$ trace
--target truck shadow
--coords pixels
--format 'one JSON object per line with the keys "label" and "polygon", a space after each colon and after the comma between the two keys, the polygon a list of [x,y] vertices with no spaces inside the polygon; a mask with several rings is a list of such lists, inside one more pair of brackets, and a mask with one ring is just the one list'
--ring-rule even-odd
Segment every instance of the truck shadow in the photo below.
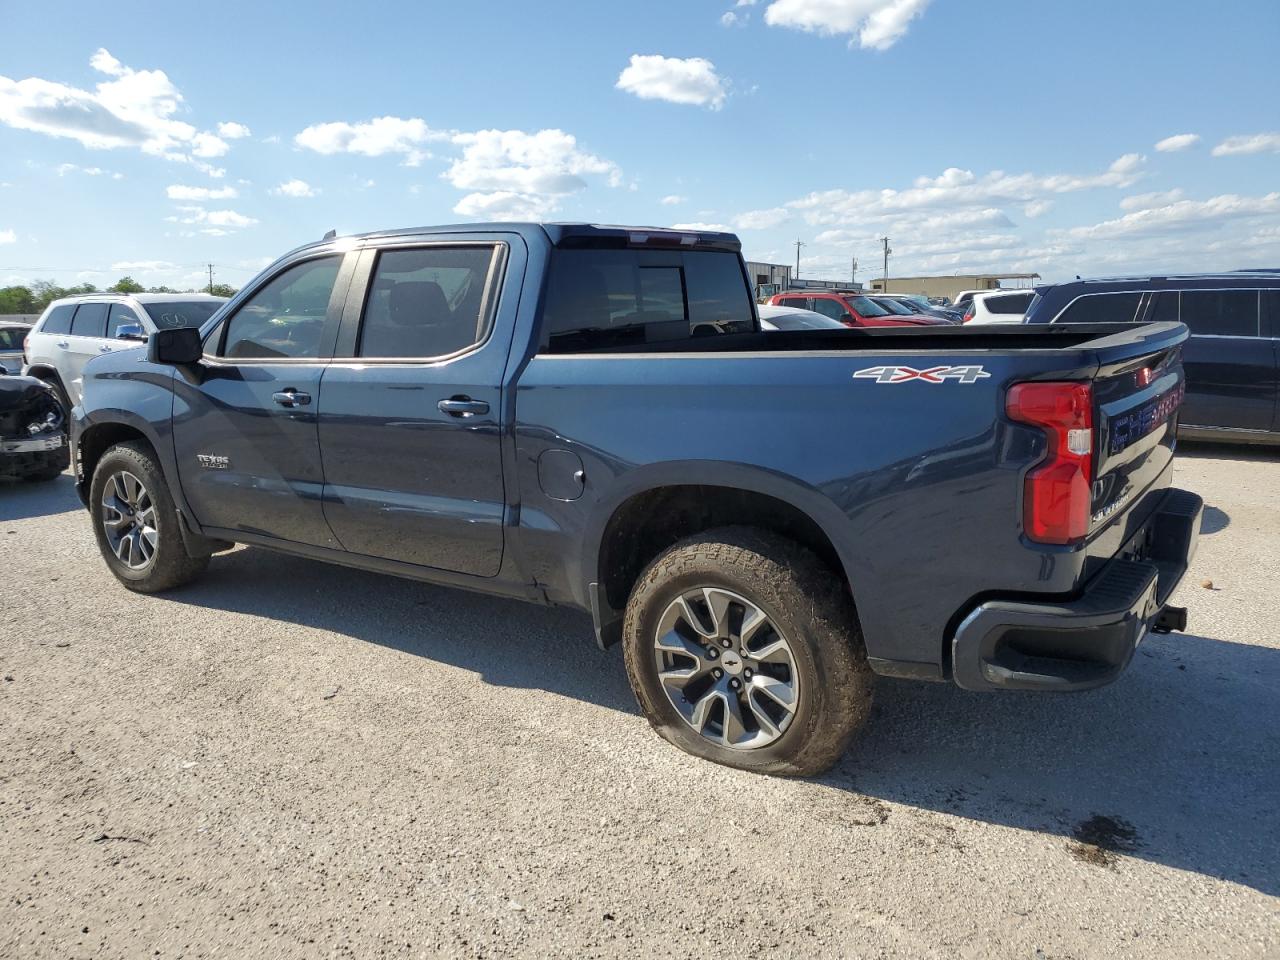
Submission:
{"label": "truck shadow", "polygon": [[0,481],[0,522],[29,519],[60,514],[83,509],[74,489],[74,479],[70,473],[64,473],[54,480],[45,482]]}
{"label": "truck shadow", "polygon": [[[1274,800],[1280,793],[1280,650],[1186,635],[1148,637],[1127,674],[1109,688],[1078,695],[974,694],[947,685],[881,680],[871,723],[836,768],[810,786],[842,792],[861,809],[878,799],[915,808],[927,833],[931,811],[1063,837],[1063,851],[1105,866],[1115,858],[1096,823],[1116,824],[1115,851],[1280,895],[1280,825]],[[602,653],[594,647],[589,618],[582,614],[415,583],[249,548],[215,559],[205,578],[167,599],[310,626],[476,672],[491,685],[547,691],[630,714],[638,713],[616,648]]]}

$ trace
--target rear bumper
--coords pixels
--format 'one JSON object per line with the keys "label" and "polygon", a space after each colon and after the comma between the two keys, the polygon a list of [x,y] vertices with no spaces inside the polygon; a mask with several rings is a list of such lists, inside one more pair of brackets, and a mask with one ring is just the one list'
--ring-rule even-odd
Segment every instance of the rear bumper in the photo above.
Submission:
{"label": "rear bumper", "polygon": [[1087,584],[1082,595],[1072,600],[1044,599],[988,600],[975,607],[961,623],[952,642],[953,679],[959,686],[972,690],[1012,689],[1074,692],[1109,684],[1124,670],[1148,630],[1183,629],[1186,612],[1164,606],[1189,565],[1196,547],[1204,503],[1199,495],[1171,488],[1148,520],[1104,569]]}

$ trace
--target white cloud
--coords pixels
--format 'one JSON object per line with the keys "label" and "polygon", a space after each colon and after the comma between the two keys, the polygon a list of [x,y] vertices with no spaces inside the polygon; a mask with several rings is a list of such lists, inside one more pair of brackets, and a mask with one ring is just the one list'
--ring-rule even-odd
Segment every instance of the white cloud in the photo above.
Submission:
{"label": "white cloud", "polygon": [[182,95],[162,70],[136,70],[124,65],[103,48],[91,56],[90,67],[112,79],[97,84],[92,92],[59,82],[32,77],[18,81],[0,75],[0,122],[14,128],[76,140],[90,149],[136,148],[151,155],[190,162],[193,156],[212,157],[226,153],[226,144],[215,136],[175,118],[183,104]]}
{"label": "white cloud", "polygon": [[687,202],[687,198],[683,196],[672,194],[663,197],[660,201],[661,204],[665,206],[672,206],[681,204]]}
{"label": "white cloud", "polygon": [[929,0],[773,0],[763,15],[768,25],[787,27],[827,35],[849,35],[849,46],[883,50],[892,46],[905,35],[911,21],[921,15],[929,4]]}
{"label": "white cloud", "polygon": [[250,128],[243,124],[232,121],[227,122],[220,122],[217,126],[218,135],[225,139],[230,140],[246,138],[252,134]]}
{"label": "white cloud", "polygon": [[119,261],[111,264],[111,271],[137,271],[149,273],[166,272],[179,269],[178,265],[167,261],[157,260],[147,260],[145,261]]}
{"label": "white cloud", "polygon": [[729,225],[714,223],[694,222],[673,224],[669,229],[675,230],[705,232],[733,232],[733,228]]}
{"label": "white cloud", "polygon": [[1186,150],[1194,146],[1201,141],[1200,135],[1192,133],[1186,133],[1167,137],[1155,143],[1155,149],[1160,152],[1177,152]]}
{"label": "white cloud", "polygon": [[233,186],[226,186],[218,188],[198,187],[182,185],[171,185],[166,188],[166,195],[170,200],[191,201],[201,201],[217,199],[229,199],[238,197],[238,191]]}
{"label": "white cloud", "polygon": [[1103,173],[1088,175],[1051,174],[1009,174],[998,170],[979,177],[969,170],[949,168],[936,178],[918,177],[911,188],[850,191],[839,189],[816,192],[787,204],[803,213],[808,222],[815,225],[835,224],[845,220],[866,220],[924,212],[944,208],[970,207],[986,210],[1012,204],[1024,205],[1051,195],[1102,187],[1128,187],[1140,179],[1145,158],[1138,154],[1126,154],[1117,159]]}
{"label": "white cloud", "polygon": [[271,194],[295,198],[307,198],[314,197],[320,192],[304,181],[296,178],[282,183],[271,190]]}
{"label": "white cloud", "polygon": [[[177,207],[184,216],[170,216],[165,219],[171,222],[186,224],[202,224],[207,228],[244,227],[256,225],[259,221],[232,210],[221,210],[209,211],[199,205],[187,205]],[[226,231],[206,228],[203,232],[213,235],[223,235]]]}
{"label": "white cloud", "polygon": [[1255,134],[1230,136],[1211,150],[1213,156],[1245,155],[1268,152],[1275,153],[1280,153],[1280,132],[1268,132]]}
{"label": "white cloud", "polygon": [[621,185],[621,172],[615,164],[580,149],[574,136],[558,129],[544,129],[532,134],[518,130],[489,130],[455,134],[453,143],[463,148],[462,153],[441,176],[456,188],[472,192],[454,207],[454,212],[467,216],[494,219],[539,219],[556,210],[561,199],[587,187],[586,176],[602,176],[612,187]]}
{"label": "white cloud", "polygon": [[1171,203],[1135,210],[1119,218],[1092,225],[1071,228],[1063,231],[1063,235],[1071,238],[1092,240],[1105,239],[1111,240],[1159,234],[1180,234],[1190,230],[1215,228],[1228,221],[1260,217],[1270,217],[1280,214],[1280,192],[1274,192],[1263,196],[1254,197],[1225,194],[1202,201],[1182,199]]}
{"label": "white cloud", "polygon": [[1037,200],[1026,204],[1023,209],[1023,215],[1029,219],[1034,219],[1049,211],[1053,205],[1053,201],[1049,200]]}
{"label": "white cloud", "polygon": [[734,226],[740,230],[771,229],[779,226],[790,218],[791,213],[786,207],[775,207],[773,208],[750,211],[740,214],[734,218]]}
{"label": "white cloud", "polygon": [[1127,211],[1147,209],[1167,205],[1183,199],[1183,190],[1176,188],[1167,191],[1153,192],[1127,196],[1122,198],[1119,205],[1122,209]]}
{"label": "white cloud", "polygon": [[403,155],[405,166],[417,166],[431,155],[422,148],[426,143],[449,140],[451,132],[431,129],[421,118],[404,118],[385,116],[357,123],[337,122],[323,123],[307,127],[294,137],[296,145],[324,154],[351,153],[374,157],[390,154]]}
{"label": "white cloud", "polygon": [[729,10],[722,14],[719,21],[722,26],[727,27],[745,27],[749,18],[749,14],[739,14],[732,10]]}
{"label": "white cloud", "polygon": [[631,55],[629,65],[621,72],[616,83],[616,87],[643,99],[657,99],[679,104],[706,106],[714,110],[720,109],[726,97],[725,87],[712,62],[703,58],[670,58],[659,55],[637,55]]}
{"label": "white cloud", "polygon": [[9,244],[16,243],[17,235],[13,229],[6,229],[4,230],[0,230],[0,244]]}
{"label": "white cloud", "polygon": [[111,172],[98,167],[82,167],[76,164],[70,163],[62,163],[55,168],[57,173],[61,177],[72,172],[78,172],[87,176],[107,176],[112,179],[119,180],[124,179],[124,175],[118,172]]}
{"label": "white cloud", "polygon": [[487,193],[473,193],[463,197],[453,208],[453,212],[463,216],[483,220],[516,221],[545,219],[555,208],[556,204],[553,198],[510,191],[495,191]]}

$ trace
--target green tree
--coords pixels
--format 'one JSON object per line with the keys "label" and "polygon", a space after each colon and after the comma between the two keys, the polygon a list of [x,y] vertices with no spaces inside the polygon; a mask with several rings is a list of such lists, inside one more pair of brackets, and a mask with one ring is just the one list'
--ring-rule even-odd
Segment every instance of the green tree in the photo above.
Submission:
{"label": "green tree", "polygon": [[37,312],[33,295],[31,289],[25,286],[11,286],[0,289],[0,315],[7,314],[28,314]]}
{"label": "green tree", "polygon": [[146,288],[129,276],[124,276],[112,286],[107,288],[108,292],[125,293],[136,293],[145,292]]}
{"label": "green tree", "polygon": [[225,297],[229,298],[235,295],[237,289],[227,284],[216,283],[207,289],[213,296]]}

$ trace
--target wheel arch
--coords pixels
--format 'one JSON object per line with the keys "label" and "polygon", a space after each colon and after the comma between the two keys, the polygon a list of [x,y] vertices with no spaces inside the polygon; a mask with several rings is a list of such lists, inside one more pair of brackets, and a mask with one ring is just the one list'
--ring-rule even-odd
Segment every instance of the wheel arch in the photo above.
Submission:
{"label": "wheel arch", "polygon": [[788,538],[811,550],[840,577],[856,606],[857,561],[847,537],[841,536],[850,523],[848,517],[822,492],[789,476],[745,465],[698,461],[663,464],[634,471],[609,499],[596,506],[584,537],[583,568],[585,590],[601,646],[609,646],[620,637],[621,616],[634,583],[651,560],[680,539],[721,526],[754,526]]}

